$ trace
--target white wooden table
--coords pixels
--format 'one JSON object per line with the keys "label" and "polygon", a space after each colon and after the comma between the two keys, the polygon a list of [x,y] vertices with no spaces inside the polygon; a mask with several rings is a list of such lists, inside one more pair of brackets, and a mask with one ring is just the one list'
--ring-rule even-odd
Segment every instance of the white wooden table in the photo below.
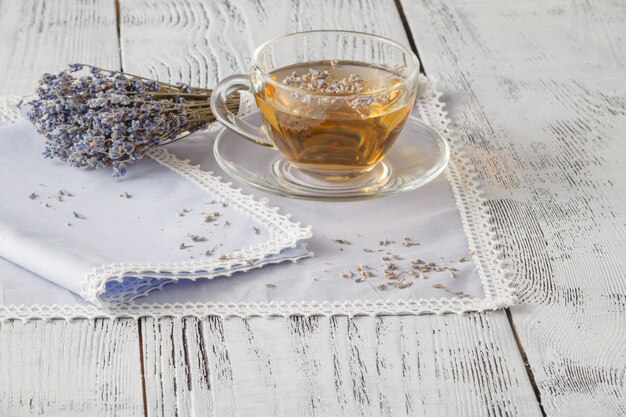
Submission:
{"label": "white wooden table", "polygon": [[228,74],[245,71],[251,51],[264,40],[289,32],[323,28],[351,29],[384,35],[408,44],[418,52],[427,74],[437,76],[456,105],[451,111],[456,127],[483,180],[508,259],[514,267],[521,303],[507,311],[440,317],[229,319],[95,320],[0,323],[0,416],[97,416],[381,416],[626,416],[626,93],[626,3],[621,0],[592,1],[576,0],[401,0],[61,0],[0,0],[0,95],[31,93],[41,72],[55,71],[74,61],[201,86],[211,86]]}

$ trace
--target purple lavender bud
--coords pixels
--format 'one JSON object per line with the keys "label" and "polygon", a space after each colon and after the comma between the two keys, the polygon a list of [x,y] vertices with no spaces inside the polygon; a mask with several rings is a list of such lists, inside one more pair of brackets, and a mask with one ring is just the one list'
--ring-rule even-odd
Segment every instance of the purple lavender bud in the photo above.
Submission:
{"label": "purple lavender bud", "polygon": [[75,64],[69,64],[69,69],[71,73],[77,72],[83,69],[83,65],[81,64],[73,63]]}

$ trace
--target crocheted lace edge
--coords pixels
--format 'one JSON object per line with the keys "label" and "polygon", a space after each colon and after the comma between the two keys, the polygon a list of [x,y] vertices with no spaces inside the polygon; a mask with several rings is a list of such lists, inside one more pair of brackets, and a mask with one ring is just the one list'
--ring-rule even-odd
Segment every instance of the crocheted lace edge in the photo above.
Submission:
{"label": "crocheted lace edge", "polygon": [[[230,276],[236,272],[243,272],[269,264],[287,261],[294,261],[314,254],[308,253],[293,258],[271,259],[286,249],[296,247],[312,236],[311,226],[301,228],[300,223],[290,222],[291,214],[279,214],[279,207],[269,207],[267,199],[255,200],[252,195],[243,194],[240,188],[234,188],[231,183],[222,182],[220,177],[213,176],[211,172],[202,171],[199,166],[191,165],[188,160],[180,160],[163,148],[157,148],[149,153],[149,157],[179,174],[218,200],[232,207],[237,211],[263,224],[269,231],[271,239],[261,244],[244,248],[235,252],[225,254],[218,259],[195,260],[173,263],[118,263],[99,266],[89,273],[82,283],[81,297],[97,305],[104,306],[116,305],[129,302],[137,298],[147,296],[150,292],[162,289],[166,285],[184,280],[212,279],[216,277]],[[126,285],[117,291],[110,291],[111,285],[120,284],[128,277],[139,278],[133,286]]]}

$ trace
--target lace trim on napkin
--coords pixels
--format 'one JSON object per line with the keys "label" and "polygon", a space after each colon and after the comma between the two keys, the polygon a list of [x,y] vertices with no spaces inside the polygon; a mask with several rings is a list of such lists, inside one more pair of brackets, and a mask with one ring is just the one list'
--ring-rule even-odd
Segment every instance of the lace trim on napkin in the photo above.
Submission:
{"label": "lace trim on napkin", "polygon": [[[175,263],[145,264],[120,263],[102,266],[94,269],[83,282],[81,296],[95,304],[103,304],[114,305],[124,303],[147,294],[168,284],[184,279],[190,280],[209,279],[219,276],[230,276],[234,273],[245,271],[258,267],[260,263],[264,265],[285,261],[286,259],[271,260],[270,258],[288,248],[292,248],[312,236],[311,227],[302,228],[299,223],[290,222],[290,214],[282,215],[278,213],[279,207],[269,208],[267,199],[256,200],[250,195],[243,194],[240,189],[231,188],[231,183],[223,183],[221,179],[192,165],[186,160],[180,160],[163,148],[158,148],[148,153],[151,158],[188,179],[200,188],[216,197],[220,202],[227,203],[238,211],[258,221],[269,229],[272,239],[260,245],[253,246],[226,255],[224,260],[193,260]],[[308,253],[288,260],[294,261],[313,254]]]}
{"label": "lace trim on napkin", "polygon": [[[420,118],[439,131],[450,145],[452,158],[445,172],[457,202],[470,250],[475,253],[474,260],[486,296],[481,299],[454,298],[402,299],[367,301],[326,302],[322,301],[296,302],[197,303],[135,304],[113,306],[103,309],[95,306],[65,305],[0,306],[0,319],[106,318],[131,317],[194,316],[202,317],[210,315],[247,317],[251,316],[328,315],[360,315],[446,313],[493,310],[511,305],[516,299],[511,283],[512,275],[500,249],[501,245],[492,223],[491,213],[480,188],[478,175],[462,148],[460,141],[455,136],[442,98],[442,93],[435,90],[435,80],[420,76],[420,93],[416,103],[416,110]],[[252,203],[250,214],[265,222],[271,219],[276,222],[275,227],[288,229],[289,243],[293,244],[295,238],[303,239],[311,231],[289,222],[289,216],[281,216],[265,207],[266,201],[256,202],[252,196],[243,194],[212,175],[176,158],[163,149],[157,149],[151,156],[156,160],[173,169],[219,197],[235,203],[243,210]],[[0,121],[15,123],[23,119],[14,108],[15,99],[0,99]],[[101,286],[99,281],[91,279],[84,292],[91,297],[97,294]],[[191,279],[198,279],[206,274],[196,268],[183,267],[179,271],[188,271]],[[115,265],[122,269],[143,270],[147,269],[140,265]],[[264,249],[270,254],[277,249],[273,247]],[[168,264],[157,267],[167,268]],[[143,288],[138,284],[137,291]]]}

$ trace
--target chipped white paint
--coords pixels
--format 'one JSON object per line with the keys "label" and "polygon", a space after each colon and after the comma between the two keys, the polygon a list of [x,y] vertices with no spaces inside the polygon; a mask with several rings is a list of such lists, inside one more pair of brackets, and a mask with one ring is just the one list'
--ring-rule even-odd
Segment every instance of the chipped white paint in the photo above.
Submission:
{"label": "chipped white paint", "polygon": [[135,416],[143,414],[140,362],[137,322],[133,320],[80,320],[71,322],[59,321],[37,321],[25,322],[17,321],[0,323],[0,415],[9,417],[32,416],[65,417],[69,415],[84,416]]}
{"label": "chipped white paint", "polygon": [[[25,416],[143,416],[144,409],[142,389],[138,328],[136,320],[78,320],[70,322],[60,321],[0,322],[0,416],[14,417]],[[114,3],[108,0],[24,1],[0,0],[0,95],[32,93],[41,74],[46,71],[58,71],[71,62],[89,62],[108,67],[118,67],[117,41]]]}
{"label": "chipped white paint", "polygon": [[398,317],[372,318],[325,317],[260,319],[145,319],[142,323],[143,352],[146,359],[146,389],[149,416],[189,415],[242,416],[336,415],[381,416],[541,416],[521,361],[515,359],[519,354],[504,313],[498,312],[492,315]]}
{"label": "chipped white paint", "polygon": [[626,4],[621,1],[537,1],[525,2],[493,0],[478,3],[467,0],[421,2],[407,0],[402,3],[427,72],[439,76],[455,107],[453,117],[470,154],[483,178],[508,259],[517,271],[517,284],[523,304],[511,309],[513,320],[538,386],[545,413],[550,416],[626,416],[626,212],[626,148],[623,141],[626,130]]}
{"label": "chipped white paint", "polygon": [[32,94],[36,86],[36,82],[43,72],[57,72],[70,63],[83,62],[110,68],[117,68],[119,60],[114,0],[76,0],[48,1],[26,0],[22,1],[0,0],[0,50],[3,54],[0,58],[0,95],[19,94]]}
{"label": "chipped white paint", "polygon": [[276,0],[267,1],[251,0],[190,1],[182,2],[162,0],[121,0],[121,26],[122,63],[124,71],[169,81],[182,81],[198,87],[212,87],[221,79],[234,73],[247,72],[253,50],[264,41],[295,31],[342,28],[375,33],[408,43],[407,38],[401,23],[393,0],[381,1],[374,0],[324,1]]}

